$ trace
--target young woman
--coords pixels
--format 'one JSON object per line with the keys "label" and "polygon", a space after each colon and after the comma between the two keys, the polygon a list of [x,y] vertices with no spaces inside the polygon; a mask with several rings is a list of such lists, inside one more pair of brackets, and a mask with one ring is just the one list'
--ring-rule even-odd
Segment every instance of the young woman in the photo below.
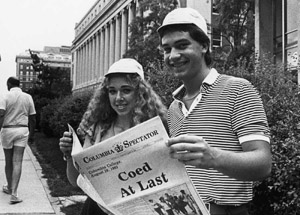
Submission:
{"label": "young woman", "polygon": [[[102,141],[122,132],[155,116],[160,116],[163,122],[166,122],[165,117],[166,109],[158,95],[154,92],[152,88],[144,79],[144,74],[142,66],[134,59],[124,58],[114,63],[109,69],[101,85],[95,92],[82,119],[77,132],[84,140],[83,149],[95,144],[101,144]],[[64,132],[63,136],[60,140],[60,148],[67,162],[67,175],[69,180],[72,185],[77,186],[76,181],[79,174],[73,165],[71,157],[72,139],[70,132]],[[83,209],[82,214],[105,214],[94,201],[88,198]]]}

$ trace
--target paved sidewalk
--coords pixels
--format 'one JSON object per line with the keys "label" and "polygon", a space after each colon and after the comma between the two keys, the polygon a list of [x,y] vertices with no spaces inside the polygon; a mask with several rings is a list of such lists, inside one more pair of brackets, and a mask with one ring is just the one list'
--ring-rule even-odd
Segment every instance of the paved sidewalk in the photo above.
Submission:
{"label": "paved sidewalk", "polygon": [[3,149],[0,145],[0,208],[0,215],[6,214],[7,215],[48,215],[63,215],[64,213],[60,212],[60,208],[63,203],[61,198],[55,198],[50,195],[46,181],[46,179],[42,178],[42,170],[39,164],[34,155],[33,155],[29,146],[27,146],[24,153],[22,173],[19,185],[18,193],[19,197],[23,199],[22,203],[15,204],[13,205],[9,204],[10,196],[2,192],[2,186],[6,182],[5,178],[4,169],[5,162]]}

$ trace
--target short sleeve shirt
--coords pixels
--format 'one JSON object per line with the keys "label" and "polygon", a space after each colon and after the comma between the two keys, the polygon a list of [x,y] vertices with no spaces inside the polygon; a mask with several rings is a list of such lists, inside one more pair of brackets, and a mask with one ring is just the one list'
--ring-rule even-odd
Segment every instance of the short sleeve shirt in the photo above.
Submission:
{"label": "short sleeve shirt", "polygon": [[[225,150],[238,152],[242,151],[242,143],[251,140],[263,140],[269,142],[269,129],[263,105],[259,95],[253,86],[245,79],[219,74],[213,68],[202,84],[199,95],[192,104],[190,109],[186,110],[182,101],[182,98],[185,92],[185,88],[181,87],[174,95],[174,100],[170,106],[168,112],[168,121],[171,137],[187,134],[200,136],[204,138],[210,146],[216,147]],[[251,201],[252,197],[252,182],[248,181],[240,181],[223,174],[217,170],[211,169],[202,169],[191,166],[186,166],[187,171],[199,194],[205,202],[213,202],[217,204],[232,205],[242,204]]]}
{"label": "short sleeve shirt", "polygon": [[32,97],[28,94],[23,92],[20,88],[16,87],[10,89],[10,91],[1,97],[0,102],[0,109],[1,109],[5,110],[5,114],[3,124],[3,126],[8,125],[28,125],[28,119],[29,115],[33,115],[37,113],[35,109],[34,104]]}

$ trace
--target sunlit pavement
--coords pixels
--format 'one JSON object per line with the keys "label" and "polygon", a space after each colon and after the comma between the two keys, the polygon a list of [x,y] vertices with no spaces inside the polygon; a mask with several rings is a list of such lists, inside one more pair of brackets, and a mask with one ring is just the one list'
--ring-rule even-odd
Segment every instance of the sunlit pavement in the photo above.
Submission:
{"label": "sunlit pavement", "polygon": [[15,214],[15,215],[24,214],[28,215],[35,214],[33,215],[41,214],[45,215],[64,214],[60,212],[60,199],[51,197],[49,193],[48,187],[46,183],[46,179],[42,178],[42,170],[38,162],[35,157],[32,153],[30,147],[27,146],[24,155],[23,161],[22,174],[19,185],[18,193],[19,197],[24,201],[13,205],[9,204],[10,196],[2,192],[2,186],[6,183],[4,170],[5,162],[4,154],[2,146],[0,146],[0,214],[8,214],[6,215]]}

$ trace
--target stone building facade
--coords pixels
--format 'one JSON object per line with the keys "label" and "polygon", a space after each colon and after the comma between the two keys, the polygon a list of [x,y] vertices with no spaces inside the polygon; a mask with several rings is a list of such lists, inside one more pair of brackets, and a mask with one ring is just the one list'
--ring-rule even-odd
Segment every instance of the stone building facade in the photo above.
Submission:
{"label": "stone building facade", "polygon": [[72,66],[73,92],[80,91],[96,86],[100,77],[102,77],[112,63],[121,58],[128,48],[128,26],[136,14],[138,5],[138,1],[126,0],[115,1],[113,0],[98,0],[94,5],[78,24],[76,24],[75,31],[75,38],[72,44]]}
{"label": "stone building facade", "polygon": [[[96,0],[95,3],[75,27],[75,38],[72,43],[72,55],[71,76],[73,84],[73,92],[75,93],[98,86],[100,77],[103,77],[111,64],[121,58],[128,48],[128,41],[130,36],[129,27],[130,23],[139,12],[139,0]],[[270,53],[274,55],[278,64],[282,63],[287,64],[292,71],[297,74],[299,73],[299,60],[300,46],[298,45],[300,40],[300,0],[255,0],[255,45],[256,51],[260,56],[264,53]],[[227,41],[222,41],[222,37],[214,25],[214,21],[218,15],[214,9],[215,0],[177,0],[178,7],[190,7],[199,11],[205,18],[209,26],[208,33],[211,37],[212,50],[217,47],[222,45]],[[298,74],[298,84],[300,79]]]}

